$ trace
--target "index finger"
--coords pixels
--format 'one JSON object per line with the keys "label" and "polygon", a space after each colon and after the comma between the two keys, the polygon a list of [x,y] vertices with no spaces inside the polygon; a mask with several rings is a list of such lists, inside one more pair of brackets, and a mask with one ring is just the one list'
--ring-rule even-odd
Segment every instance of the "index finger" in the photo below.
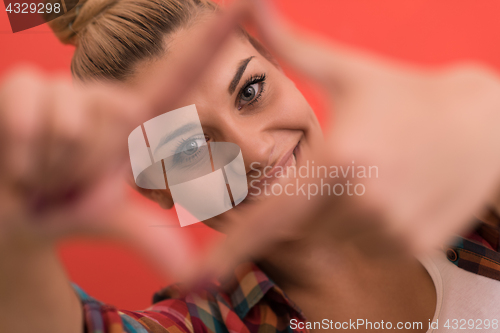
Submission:
{"label": "index finger", "polygon": [[385,60],[365,51],[359,51],[354,48],[323,37],[317,34],[296,27],[282,16],[272,5],[272,1],[262,0],[254,0],[248,11],[248,22],[254,25],[263,41],[270,51],[300,73],[326,86],[337,101],[341,98],[350,95],[367,76],[376,69],[387,66]]}

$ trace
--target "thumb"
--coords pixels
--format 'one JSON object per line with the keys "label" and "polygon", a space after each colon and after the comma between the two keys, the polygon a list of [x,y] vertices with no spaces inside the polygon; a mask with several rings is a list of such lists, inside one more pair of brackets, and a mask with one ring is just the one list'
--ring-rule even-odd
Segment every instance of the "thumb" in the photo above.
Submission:
{"label": "thumb", "polygon": [[[291,194],[268,197],[261,201],[248,203],[237,209],[241,211],[230,210],[225,213],[228,220],[232,221],[224,232],[228,236],[222,244],[217,244],[213,250],[207,253],[193,274],[192,279],[223,276],[231,272],[238,263],[248,260],[254,260],[273,251],[275,246],[303,237],[317,227],[318,222],[314,218],[325,204],[333,205],[326,196],[314,196],[309,199],[298,191]],[[291,178],[281,184],[282,188],[287,188],[288,184],[297,189],[302,188],[308,189],[310,185],[319,186],[318,178],[311,179]],[[316,160],[321,163],[323,157],[317,156]]]}
{"label": "thumb", "polygon": [[129,194],[128,186],[122,178],[125,171],[117,170],[114,175],[110,175],[99,181],[89,193],[72,207],[62,208],[46,216],[38,222],[39,227],[35,230],[38,234],[43,233],[54,240],[73,235],[88,235],[92,237],[103,237],[115,239],[132,246],[137,250],[158,269],[159,273],[169,277],[182,278],[192,269],[194,258],[191,243],[182,229],[176,227],[179,221],[170,221],[169,216],[156,209],[151,208],[137,201]]}
{"label": "thumb", "polygon": [[141,205],[133,202],[129,202],[124,210],[116,214],[110,222],[118,233],[119,239],[122,239],[136,249],[162,274],[182,281],[187,274],[193,270],[192,266],[194,263],[194,251],[190,240],[179,226],[177,221],[170,223],[166,220],[166,216],[157,210],[147,209]]}

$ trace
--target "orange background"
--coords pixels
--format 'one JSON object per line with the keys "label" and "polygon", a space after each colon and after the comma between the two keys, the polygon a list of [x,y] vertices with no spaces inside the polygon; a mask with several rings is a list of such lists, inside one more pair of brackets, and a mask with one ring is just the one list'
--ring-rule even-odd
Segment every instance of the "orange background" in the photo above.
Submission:
{"label": "orange background", "polygon": [[[330,37],[340,42],[398,59],[431,66],[445,64],[460,60],[479,60],[500,70],[500,0],[467,1],[445,0],[413,0],[409,1],[393,0],[276,0],[277,5],[285,15],[297,24]],[[80,240],[67,242],[61,246],[60,253],[72,280],[98,299],[126,309],[140,309],[148,306],[153,292],[169,282],[162,278],[138,256],[123,246],[101,241]],[[23,32],[12,34],[3,5],[0,6],[0,78],[10,69],[22,63],[34,64],[48,72],[59,72],[68,73],[73,47],[60,45],[45,24]],[[203,249],[209,241],[217,237],[216,233],[198,224],[181,229],[195,240],[199,250]],[[320,108],[316,96],[307,85],[297,82],[313,106]],[[171,212],[164,212],[165,216],[175,217]],[[317,112],[320,120],[324,118],[322,112]],[[145,200],[134,194],[140,200]]]}

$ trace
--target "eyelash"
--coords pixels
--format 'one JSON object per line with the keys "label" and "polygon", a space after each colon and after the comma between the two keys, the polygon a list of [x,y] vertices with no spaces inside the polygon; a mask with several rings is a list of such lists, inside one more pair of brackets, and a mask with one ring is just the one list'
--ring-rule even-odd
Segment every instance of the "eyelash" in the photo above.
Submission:
{"label": "eyelash", "polygon": [[[247,79],[238,94],[238,103],[240,100],[244,90],[249,86],[254,84],[261,83],[259,91],[255,98],[250,102],[237,109],[240,109],[245,106],[250,106],[259,101],[261,98],[265,90],[265,86],[266,74],[260,74],[258,75],[253,75]],[[176,157],[173,159],[177,159],[179,155],[178,154],[181,147],[187,142],[194,140],[199,139],[198,137],[186,139],[181,139],[178,143],[173,153]],[[184,160],[184,162],[188,162],[196,158],[199,154],[199,150],[194,154],[186,158],[188,160]],[[209,138],[206,136],[204,136],[205,141],[209,141]],[[175,163],[179,162],[178,160],[173,162]]]}
{"label": "eyelash", "polygon": [[259,101],[261,98],[265,90],[265,85],[266,75],[264,74],[260,74],[258,75],[253,75],[247,79],[245,83],[240,90],[238,94],[238,104],[241,99],[241,97],[244,91],[247,87],[257,83],[261,83],[259,91],[256,97],[250,102],[240,107],[237,108],[240,109],[245,106],[250,106]]}

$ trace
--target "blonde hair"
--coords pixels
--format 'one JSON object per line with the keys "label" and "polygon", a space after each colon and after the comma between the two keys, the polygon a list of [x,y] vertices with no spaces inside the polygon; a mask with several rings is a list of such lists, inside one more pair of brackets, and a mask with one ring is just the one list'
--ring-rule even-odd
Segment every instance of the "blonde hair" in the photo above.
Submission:
{"label": "blonde hair", "polygon": [[[80,0],[77,6],[64,15],[48,23],[59,40],[65,44],[71,44],[76,46],[71,65],[71,71],[76,78],[83,80],[95,79],[120,80],[125,80],[133,74],[134,65],[141,60],[161,55],[164,51],[164,40],[165,36],[184,26],[188,25],[197,14],[217,10],[217,5],[210,0]],[[66,0],[66,6],[71,7],[70,2],[75,0]]]}

